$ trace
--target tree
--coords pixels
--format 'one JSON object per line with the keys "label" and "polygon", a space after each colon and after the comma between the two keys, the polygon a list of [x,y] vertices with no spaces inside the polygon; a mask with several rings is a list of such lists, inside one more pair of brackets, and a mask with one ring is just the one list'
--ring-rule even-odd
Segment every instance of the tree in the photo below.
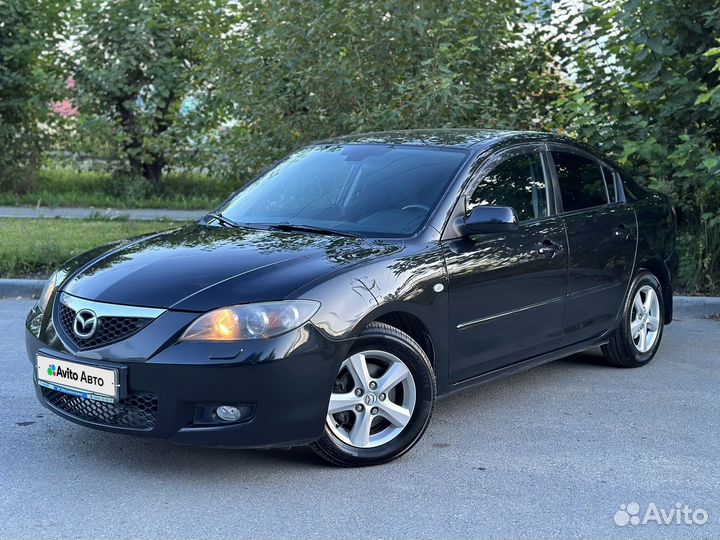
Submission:
{"label": "tree", "polygon": [[236,31],[217,45],[212,58],[216,76],[214,102],[225,107],[220,119],[232,118],[236,121],[220,142],[228,148],[242,148],[245,152],[229,152],[235,174],[248,174],[300,145],[310,141],[356,131],[449,126],[538,127],[542,121],[535,112],[524,115],[531,104],[552,102],[553,91],[524,100],[541,83],[552,76],[545,69],[548,51],[546,45],[520,41],[519,36],[526,31],[525,18],[515,0],[426,0],[419,2],[399,0],[247,0],[234,12]]}
{"label": "tree", "polygon": [[575,89],[557,102],[556,125],[567,126],[579,137],[606,150],[632,169],[649,186],[667,192],[678,206],[682,235],[680,243],[682,288],[711,290],[720,285],[720,159],[718,153],[720,142],[720,71],[712,56],[718,53],[716,37],[720,35],[720,9],[703,0],[671,0],[660,2],[649,0],[607,0],[574,16],[558,20],[559,34],[554,40],[556,57],[563,59],[568,78],[576,82]]}
{"label": "tree", "polygon": [[48,104],[54,93],[56,80],[53,71],[52,57],[47,53],[58,40],[64,20],[60,17],[66,2],[50,0],[5,0],[0,3],[0,150],[0,188],[16,190],[28,189],[39,163],[45,133],[40,128],[40,122],[48,122]]}
{"label": "tree", "polygon": [[221,1],[208,0],[188,2],[181,0],[83,0],[74,14],[74,31],[77,36],[77,46],[72,58],[71,71],[77,81],[77,97],[80,110],[85,113],[93,113],[108,123],[113,133],[117,156],[125,172],[133,176],[143,176],[160,192],[163,171],[167,164],[167,155],[181,137],[173,128],[177,126],[182,101],[203,85],[203,60],[207,45],[220,30]]}

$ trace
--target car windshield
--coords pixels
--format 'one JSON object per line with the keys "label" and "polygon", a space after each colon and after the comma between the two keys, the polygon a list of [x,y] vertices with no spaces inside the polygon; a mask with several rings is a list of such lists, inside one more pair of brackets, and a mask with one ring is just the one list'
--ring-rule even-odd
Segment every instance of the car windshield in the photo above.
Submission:
{"label": "car windshield", "polygon": [[321,229],[325,232],[372,237],[406,237],[414,235],[422,228],[466,157],[467,151],[447,148],[369,144],[311,146],[294,153],[242,190],[219,210],[221,216],[237,224],[251,226],[304,227],[310,229]]}

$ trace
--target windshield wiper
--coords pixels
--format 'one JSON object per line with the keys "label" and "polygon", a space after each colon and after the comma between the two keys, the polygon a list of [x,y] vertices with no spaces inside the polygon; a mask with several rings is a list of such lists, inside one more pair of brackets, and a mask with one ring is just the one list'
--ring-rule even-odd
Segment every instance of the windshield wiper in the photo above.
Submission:
{"label": "windshield wiper", "polygon": [[208,218],[216,219],[215,220],[225,227],[229,227],[236,228],[241,227],[241,225],[226,217],[220,214],[215,212],[210,212],[204,217],[206,222]]}
{"label": "windshield wiper", "polygon": [[269,229],[280,230],[285,232],[296,231],[309,232],[321,234],[349,237],[357,237],[357,235],[341,231],[318,227],[303,225],[295,225],[287,223],[275,224],[244,224],[238,223],[216,212],[211,212],[206,215],[204,219],[212,218],[216,220],[225,227],[240,228],[263,229]]}
{"label": "windshield wiper", "polygon": [[273,229],[288,232],[293,231],[308,232],[320,234],[339,236],[355,238],[359,236],[348,232],[331,229],[306,225],[295,225],[287,223],[282,223],[280,224],[267,224],[267,227]]}

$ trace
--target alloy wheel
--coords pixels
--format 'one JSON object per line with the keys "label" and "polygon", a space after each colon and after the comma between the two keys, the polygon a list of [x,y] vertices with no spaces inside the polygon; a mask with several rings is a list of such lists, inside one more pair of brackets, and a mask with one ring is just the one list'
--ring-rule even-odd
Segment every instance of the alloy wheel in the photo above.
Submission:
{"label": "alloy wheel", "polygon": [[356,448],[375,448],[391,441],[398,436],[409,423],[415,407],[416,397],[416,386],[411,372],[400,358],[388,352],[379,350],[367,350],[352,355],[342,363],[330,399],[327,418],[327,425],[334,436],[344,443]]}
{"label": "alloy wheel", "polygon": [[650,285],[643,285],[637,292],[634,298],[630,318],[630,332],[631,338],[637,350],[643,354],[651,350],[658,338],[660,327],[660,306],[658,296],[655,290]]}

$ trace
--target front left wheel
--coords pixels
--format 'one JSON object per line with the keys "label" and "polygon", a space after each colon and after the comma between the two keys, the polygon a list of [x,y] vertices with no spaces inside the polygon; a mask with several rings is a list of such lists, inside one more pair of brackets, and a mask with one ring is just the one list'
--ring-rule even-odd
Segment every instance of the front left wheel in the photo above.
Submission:
{"label": "front left wheel", "polygon": [[407,334],[384,323],[372,322],[358,337],[348,356],[341,364],[330,399],[323,436],[311,446],[323,458],[338,466],[364,466],[380,464],[398,458],[412,448],[423,435],[431,417],[436,394],[435,376],[427,356],[421,347]]}

